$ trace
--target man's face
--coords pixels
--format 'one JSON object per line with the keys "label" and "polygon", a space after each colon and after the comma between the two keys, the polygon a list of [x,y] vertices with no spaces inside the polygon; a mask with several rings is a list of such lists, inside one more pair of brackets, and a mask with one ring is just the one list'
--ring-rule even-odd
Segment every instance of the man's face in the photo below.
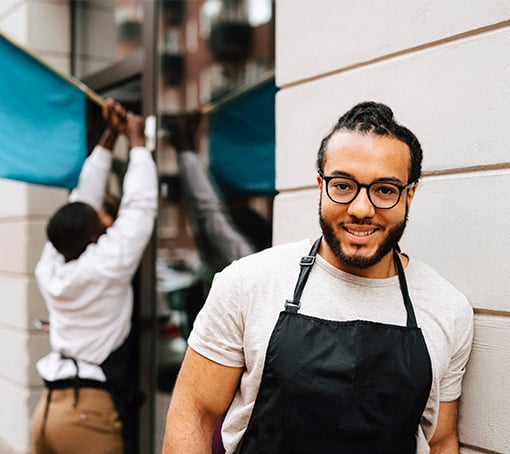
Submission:
{"label": "man's face", "polygon": [[[339,204],[331,201],[326,192],[325,182],[318,176],[319,186],[321,190],[319,202],[320,223],[325,241],[321,247],[320,254],[335,266],[350,273],[374,278],[391,276],[394,271],[391,253],[405,230],[407,210],[414,196],[415,187],[403,191],[398,204],[390,209],[375,208],[367,196],[366,188],[362,188],[356,198],[348,204]],[[408,175],[410,164],[410,149],[405,143],[392,137],[354,131],[340,130],[332,136],[327,147],[323,172],[325,176],[345,176],[353,179],[362,184],[369,184],[379,180],[389,181],[405,187],[408,183]]]}

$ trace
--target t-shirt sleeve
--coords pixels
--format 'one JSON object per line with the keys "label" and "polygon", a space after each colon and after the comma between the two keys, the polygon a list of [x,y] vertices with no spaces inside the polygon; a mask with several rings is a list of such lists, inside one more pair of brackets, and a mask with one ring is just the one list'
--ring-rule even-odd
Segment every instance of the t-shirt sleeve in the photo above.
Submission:
{"label": "t-shirt sleeve", "polygon": [[448,370],[441,379],[440,384],[440,400],[446,402],[453,401],[459,398],[461,394],[462,384],[462,380],[465,373],[466,367],[471,351],[473,336],[473,311],[471,306],[465,298],[462,307],[455,322],[455,342],[453,346],[451,358]]}
{"label": "t-shirt sleeve", "polygon": [[197,316],[191,333],[188,340],[188,344],[193,350],[211,360],[220,364],[231,367],[244,367],[243,333],[244,315],[243,307],[247,307],[249,296],[243,287],[241,274],[239,268],[238,262],[234,262],[220,273],[216,274],[206,301],[202,309]]}

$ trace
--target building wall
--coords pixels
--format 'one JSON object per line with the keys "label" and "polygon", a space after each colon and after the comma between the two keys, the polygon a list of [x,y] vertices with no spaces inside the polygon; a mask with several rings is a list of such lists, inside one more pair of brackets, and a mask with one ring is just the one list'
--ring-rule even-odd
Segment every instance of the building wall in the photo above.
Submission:
{"label": "building wall", "polygon": [[[0,408],[0,453],[25,453],[29,451],[30,421],[32,412],[42,390],[41,381],[36,371],[35,362],[49,350],[47,335],[33,328],[34,319],[47,317],[45,306],[39,293],[34,277],[34,268],[44,242],[46,219],[67,197],[66,191],[0,179],[0,308],[0,344],[2,348],[2,360],[0,364],[0,394],[2,401]],[[68,3],[63,1],[32,2],[25,0],[1,0],[0,5],[0,29],[19,42],[31,48],[52,65],[64,71],[68,71],[70,35]]]}
{"label": "building wall", "polygon": [[279,88],[276,110],[276,184],[279,191],[274,208],[274,243],[280,243],[306,237],[313,238],[319,235],[315,163],[316,153],[320,142],[340,115],[359,101],[376,100],[391,105],[397,119],[416,133],[424,149],[424,175],[410,214],[410,221],[403,243],[405,251],[431,265],[467,295],[475,310],[475,335],[472,355],[467,370],[460,410],[460,436],[463,453],[510,453],[510,406],[505,400],[510,391],[508,372],[510,368],[510,285],[507,274],[510,249],[508,191],[510,187],[510,169],[507,122],[510,115],[510,2],[491,0],[482,2],[458,0],[390,0],[385,2],[313,0],[276,0],[276,77]]}

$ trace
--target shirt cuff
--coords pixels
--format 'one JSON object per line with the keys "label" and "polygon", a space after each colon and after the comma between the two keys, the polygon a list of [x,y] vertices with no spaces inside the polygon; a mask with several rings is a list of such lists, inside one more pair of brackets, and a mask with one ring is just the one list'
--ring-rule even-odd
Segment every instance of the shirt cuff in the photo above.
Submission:
{"label": "shirt cuff", "polygon": [[[130,151],[130,160],[136,161],[141,159],[145,159],[146,156],[151,156],[151,152],[145,147],[139,146],[134,146]],[[146,155],[145,157],[142,155]]]}
{"label": "shirt cuff", "polygon": [[109,166],[111,163],[113,159],[113,152],[105,148],[100,145],[96,145],[93,150],[90,156],[94,155],[94,160],[99,161]]}

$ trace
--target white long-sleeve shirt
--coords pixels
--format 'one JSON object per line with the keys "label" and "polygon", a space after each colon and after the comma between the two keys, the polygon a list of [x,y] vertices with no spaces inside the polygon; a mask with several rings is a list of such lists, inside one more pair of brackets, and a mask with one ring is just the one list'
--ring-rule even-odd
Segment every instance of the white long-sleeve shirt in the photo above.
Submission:
{"label": "white long-sleeve shirt", "polygon": [[220,271],[233,261],[256,252],[255,248],[245,236],[241,234],[229,216],[222,201],[210,181],[196,153],[192,151],[180,151],[178,155],[179,170],[181,178],[181,186],[186,203],[187,209],[194,235],[199,245],[201,256],[212,272]]}
{"label": "white long-sleeve shirt", "polygon": [[[49,381],[71,378],[77,374],[73,361],[62,359],[61,355],[77,358],[80,377],[105,381],[105,377],[99,365],[117,348],[123,343],[129,333],[133,302],[131,281],[153,229],[157,208],[157,173],[151,154],[145,147],[135,147],[130,152],[130,159],[123,185],[123,194],[117,220],[95,244],[90,244],[78,259],[65,263],[63,256],[48,242],[36,267],[35,274],[49,313],[51,353],[38,361],[37,368],[42,378]],[[70,201],[84,201],[98,210],[102,204],[113,154],[98,145],[84,164],[77,187],[70,196]]]}

